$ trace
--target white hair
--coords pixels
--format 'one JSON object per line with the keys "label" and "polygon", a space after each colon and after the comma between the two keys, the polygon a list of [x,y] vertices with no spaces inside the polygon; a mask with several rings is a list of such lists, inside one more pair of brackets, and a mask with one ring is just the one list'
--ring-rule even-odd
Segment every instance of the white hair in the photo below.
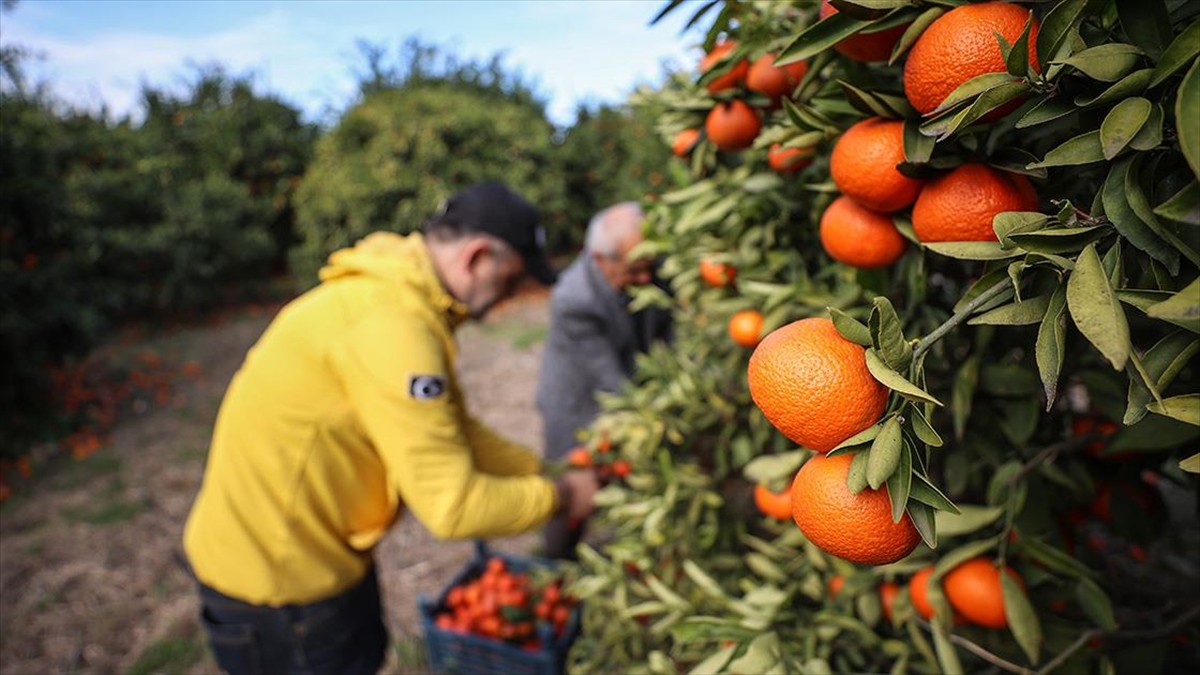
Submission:
{"label": "white hair", "polygon": [[589,222],[586,234],[584,247],[586,251],[611,257],[616,255],[621,241],[631,233],[640,231],[644,217],[643,210],[637,202],[629,201],[612,205],[595,214]]}

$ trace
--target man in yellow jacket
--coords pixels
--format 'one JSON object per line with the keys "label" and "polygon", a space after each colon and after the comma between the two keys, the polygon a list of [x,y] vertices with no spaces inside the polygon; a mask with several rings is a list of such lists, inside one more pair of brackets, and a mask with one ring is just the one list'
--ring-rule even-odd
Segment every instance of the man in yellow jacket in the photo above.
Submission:
{"label": "man in yellow jacket", "polygon": [[586,517],[597,485],[589,472],[570,472],[554,483],[539,475],[540,459],[529,450],[499,437],[468,414],[455,372],[454,328],[468,318],[478,318],[513,291],[527,273],[545,284],[553,281],[534,207],[500,183],[476,183],[451,198],[420,232],[406,237],[381,231],[331,255],[318,286],[284,307],[251,350],[230,384],[218,414],[204,480],[184,530],[184,549],[200,586],[202,620],[219,664],[229,673],[374,673],[382,663],[387,642],[371,551],[404,509],[440,538],[502,537],[536,529],[557,513]]}

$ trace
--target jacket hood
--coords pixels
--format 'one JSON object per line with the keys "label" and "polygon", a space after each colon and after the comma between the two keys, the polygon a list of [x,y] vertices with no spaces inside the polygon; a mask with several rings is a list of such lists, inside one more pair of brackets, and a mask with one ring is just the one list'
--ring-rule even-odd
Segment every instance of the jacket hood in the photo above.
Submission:
{"label": "jacket hood", "polygon": [[327,283],[348,277],[367,276],[411,287],[419,292],[420,296],[428,299],[438,312],[447,314],[452,326],[466,319],[469,314],[467,307],[449,294],[438,277],[422,233],[413,233],[406,236],[388,232],[375,232],[358,241],[353,247],[338,250],[330,255],[327,263],[319,272],[320,282]]}

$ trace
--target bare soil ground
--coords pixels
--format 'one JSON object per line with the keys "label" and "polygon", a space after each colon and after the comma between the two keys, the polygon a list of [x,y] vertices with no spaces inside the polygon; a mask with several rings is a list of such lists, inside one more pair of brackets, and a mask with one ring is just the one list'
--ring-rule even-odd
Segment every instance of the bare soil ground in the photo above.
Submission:
{"label": "bare soil ground", "polygon": [[[0,674],[83,673],[217,672],[197,623],[197,603],[192,582],[176,561],[185,519],[200,483],[211,430],[224,389],[248,349],[269,322],[272,311],[235,312],[220,322],[152,336],[142,343],[179,362],[191,360],[201,364],[203,376],[177,389],[171,406],[141,405],[143,412],[117,425],[104,448],[83,462],[52,456],[35,465],[37,476],[0,510]],[[544,290],[525,293],[495,310],[485,322],[461,327],[459,370],[472,412],[502,433],[534,448],[540,447],[541,420],[532,401],[549,308]],[[386,614],[394,645],[383,673],[424,673],[423,650],[415,600],[420,592],[435,595],[473,554],[473,543],[437,541],[415,518],[405,517],[381,544],[377,553]],[[490,542],[496,550],[528,554],[537,546],[536,534]]]}

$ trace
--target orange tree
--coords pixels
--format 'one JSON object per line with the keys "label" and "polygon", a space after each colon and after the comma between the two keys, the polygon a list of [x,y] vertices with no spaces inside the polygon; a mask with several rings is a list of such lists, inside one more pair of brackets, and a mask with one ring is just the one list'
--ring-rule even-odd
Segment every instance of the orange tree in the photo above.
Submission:
{"label": "orange tree", "polygon": [[[601,490],[599,519],[612,534],[600,551],[584,546],[570,587],[585,603],[584,633],[570,653],[574,672],[698,672],[1169,671],[1200,659],[1194,521],[1200,407],[1195,360],[1200,330],[1200,24],[1195,3],[1155,0],[1058,0],[1036,3],[968,3],[961,0],[834,0],[830,3],[705,2],[690,7],[671,0],[661,12],[693,10],[692,24],[710,21],[698,67],[634,98],[659,107],[661,138],[674,144],[670,189],[650,201],[647,254],[662,255],[674,294],[641,290],[633,303],[673,306],[677,340],[642,357],[633,386],[603,400],[605,412],[593,427],[633,469],[624,481]],[[762,314],[764,339],[751,349],[726,333],[731,317],[750,309]],[[747,77],[763,61],[784,70],[785,94]],[[797,156],[785,165],[770,156],[789,149]]]}

